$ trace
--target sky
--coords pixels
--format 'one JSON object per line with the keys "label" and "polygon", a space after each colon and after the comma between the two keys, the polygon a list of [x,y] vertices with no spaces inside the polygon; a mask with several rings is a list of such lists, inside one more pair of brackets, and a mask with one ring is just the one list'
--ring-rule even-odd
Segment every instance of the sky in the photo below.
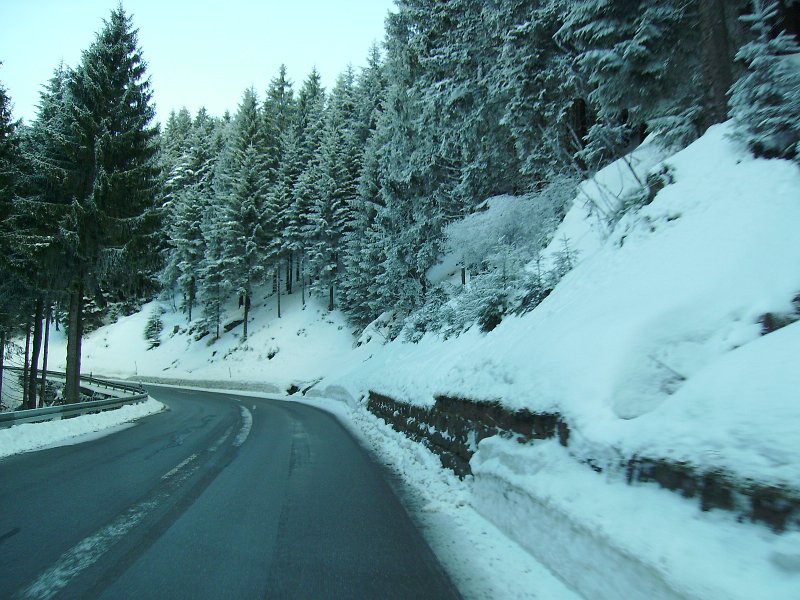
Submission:
{"label": "sky", "polygon": [[[371,45],[384,41],[384,17],[394,5],[394,0],[347,0],[339,2],[322,0],[124,0],[123,5],[139,32],[139,40],[152,82],[158,119],[163,122],[171,111],[186,106],[193,114],[203,105],[211,114],[222,115],[226,109],[235,112],[244,90],[252,85],[262,97],[271,78],[276,75],[281,63],[285,63],[296,90],[315,65],[327,90],[332,88],[338,75],[350,64],[357,68],[364,65]],[[41,88],[62,60],[67,66],[78,66],[82,51],[89,47],[118,0],[0,0],[0,82],[11,97],[15,117],[29,122],[35,118]]]}

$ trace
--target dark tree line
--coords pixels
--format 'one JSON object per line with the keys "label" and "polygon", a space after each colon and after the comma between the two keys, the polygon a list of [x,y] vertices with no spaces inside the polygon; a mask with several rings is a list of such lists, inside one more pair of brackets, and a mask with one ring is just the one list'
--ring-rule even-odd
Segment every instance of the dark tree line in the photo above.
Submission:
{"label": "dark tree line", "polygon": [[158,237],[158,195],[157,134],[149,82],[133,25],[121,6],[113,11],[75,69],[59,66],[42,92],[37,119],[28,127],[12,126],[10,137],[17,148],[12,158],[15,174],[10,191],[4,193],[2,231],[3,280],[17,295],[3,295],[7,329],[30,331],[30,383],[25,401],[29,407],[36,406],[36,367],[42,343],[43,321],[55,300],[64,308],[68,335],[66,400],[78,402],[81,344],[88,301],[103,308],[109,300],[129,295],[144,287],[158,265],[150,259],[149,249]]}
{"label": "dark tree line", "polygon": [[800,75],[790,56],[797,53],[799,3],[788,0],[497,0],[492,2],[401,0],[387,18],[384,51],[373,47],[362,70],[347,69],[328,92],[314,70],[296,87],[282,67],[262,92],[246,90],[235,113],[219,117],[183,109],[171,114],[160,137],[154,124],[150,88],[133,24],[121,8],[117,8],[75,69],[60,66],[44,89],[36,121],[23,128],[12,122],[6,92],[0,88],[0,201],[2,270],[1,334],[31,331],[34,353],[39,350],[43,316],[56,301],[67,316],[69,399],[76,400],[83,317],[88,311],[162,290],[178,300],[192,325],[218,338],[225,302],[240,299],[244,340],[255,289],[272,289],[279,313],[281,295],[319,293],[362,327],[389,309],[403,317],[419,309],[435,295],[426,273],[442,254],[445,226],[472,212],[486,198],[500,194],[550,194],[555,181],[578,180],[630,150],[650,133],[666,146],[680,148],[698,137],[711,125],[733,116],[739,135],[756,154],[800,160]]}

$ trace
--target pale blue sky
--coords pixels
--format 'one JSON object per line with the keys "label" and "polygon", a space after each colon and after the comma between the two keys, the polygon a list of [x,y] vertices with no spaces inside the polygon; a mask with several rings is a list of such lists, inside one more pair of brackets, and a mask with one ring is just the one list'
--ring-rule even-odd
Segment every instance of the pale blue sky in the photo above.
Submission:
{"label": "pale blue sky", "polygon": [[[347,0],[338,2],[322,0],[124,0],[123,5],[139,30],[139,39],[153,84],[159,119],[164,120],[171,110],[185,106],[194,112],[203,105],[213,114],[221,115],[226,108],[235,111],[244,89],[252,85],[262,95],[281,63],[285,63],[297,90],[313,66],[319,70],[328,90],[347,65],[362,66],[372,43],[384,41],[384,17],[394,4],[393,0]],[[48,80],[61,60],[73,67],[79,63],[81,51],[89,46],[118,0],[0,0],[0,81],[11,95],[15,117],[31,121],[35,116],[41,85]]]}

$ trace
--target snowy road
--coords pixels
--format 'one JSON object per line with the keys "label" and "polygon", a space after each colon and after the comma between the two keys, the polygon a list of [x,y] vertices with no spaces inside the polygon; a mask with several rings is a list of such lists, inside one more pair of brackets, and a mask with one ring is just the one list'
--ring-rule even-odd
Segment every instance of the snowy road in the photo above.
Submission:
{"label": "snowy road", "polygon": [[171,409],[144,419],[134,427],[88,442],[0,459],[0,597],[23,598],[377,598],[457,598],[457,594],[387,482],[384,473],[332,417],[309,406],[224,394],[151,387],[150,394]]}

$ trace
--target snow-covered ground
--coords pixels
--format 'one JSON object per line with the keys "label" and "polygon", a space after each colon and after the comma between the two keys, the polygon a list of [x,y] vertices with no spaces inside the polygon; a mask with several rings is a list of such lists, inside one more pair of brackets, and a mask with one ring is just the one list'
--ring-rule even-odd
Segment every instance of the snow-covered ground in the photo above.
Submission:
{"label": "snow-covered ground", "polygon": [[[315,389],[358,400],[371,389],[416,404],[432,405],[436,394],[499,401],[509,408],[561,413],[571,426],[569,453],[554,442],[522,446],[491,439],[483,442],[472,462],[475,475],[470,502],[589,598],[639,597],[644,598],[800,598],[800,533],[774,534],[759,525],[737,522],[729,513],[699,511],[695,502],[649,485],[628,486],[617,466],[634,455],[682,461],[703,471],[724,471],[737,479],[797,489],[800,485],[800,405],[797,401],[800,373],[795,364],[800,346],[800,323],[761,337],[762,314],[794,314],[793,300],[800,290],[800,235],[800,170],[791,162],[755,159],[728,138],[728,125],[714,127],[694,145],[663,161],[657,148],[644,145],[634,155],[607,168],[583,187],[546,254],[554,255],[564,236],[579,250],[578,263],[541,305],[527,315],[507,318],[488,335],[475,329],[447,341],[431,333],[415,344],[398,341],[370,349],[371,359],[325,379]],[[666,167],[670,181],[649,205],[624,216],[610,231],[596,219],[597,209],[632,191],[647,174]],[[578,462],[587,457],[607,468],[601,476]]]}
{"label": "snow-covered ground", "polygon": [[[554,257],[566,237],[579,262],[541,305],[526,315],[506,317],[490,334],[474,329],[448,340],[430,333],[414,344],[400,339],[387,343],[375,325],[356,347],[354,333],[339,313],[327,314],[322,300],[312,299],[303,310],[297,293],[283,299],[283,317],[277,319],[274,296],[257,295],[247,344],[238,343],[239,327],[212,344],[192,341],[183,317],[166,306],[161,346],[149,351],[142,331],[153,307],[86,336],[83,369],[110,376],[157,376],[178,379],[270,383],[279,391],[320,381],[311,391],[325,406],[338,406],[417,492],[431,545],[443,556],[450,570],[475,579],[472,597],[536,597],[502,587],[501,579],[527,581],[520,573],[540,568],[520,551],[521,546],[588,598],[800,598],[800,532],[776,534],[760,525],[738,522],[724,511],[699,512],[696,502],[650,485],[628,486],[616,465],[635,456],[682,461],[702,471],[723,471],[743,481],[800,488],[800,402],[800,371],[795,365],[800,345],[800,324],[796,323],[762,337],[760,319],[764,314],[791,315],[800,286],[800,170],[791,162],[755,159],[728,138],[729,126],[722,124],[680,153],[666,157],[655,144],[646,144],[584,185],[544,255]],[[442,471],[423,447],[395,435],[365,412],[364,399],[370,389],[416,404],[431,405],[437,393],[500,402],[510,408],[561,413],[571,426],[570,449],[548,442],[524,445],[493,439],[483,441],[471,464],[475,475],[461,483]],[[650,172],[664,172],[667,184],[652,202],[608,227],[597,214],[616,210],[618,198],[632,195]],[[520,542],[480,542],[500,539],[478,512]],[[49,360],[54,369],[63,366],[63,344],[54,343]],[[601,475],[579,463],[588,456],[606,468]],[[504,574],[496,583],[479,582],[481,570]],[[553,590],[537,597],[566,598],[569,592]],[[229,307],[227,321],[238,317],[238,306]]]}
{"label": "snow-covered ground", "polygon": [[133,421],[165,409],[164,405],[153,398],[148,398],[147,401],[95,414],[85,415],[68,419],[51,421],[40,423],[25,423],[6,428],[0,429],[0,457],[36,450],[80,443],[110,434],[133,425]]}
{"label": "snow-covered ground", "polygon": [[[284,391],[292,385],[304,387],[340,369],[348,363],[353,345],[353,329],[338,310],[330,314],[326,309],[327,300],[317,297],[307,298],[303,307],[301,294],[298,288],[293,295],[282,295],[282,317],[278,320],[275,297],[262,291],[255,293],[252,304],[247,343],[240,343],[241,325],[226,333],[222,332],[219,340],[213,342],[210,334],[195,342],[198,333],[188,331],[185,315],[173,308],[168,302],[156,301],[145,306],[141,312],[122,318],[112,326],[101,328],[88,334],[84,340],[81,371],[109,376],[135,379],[139,376],[160,377],[172,379],[230,382],[255,382],[272,384],[276,391]],[[159,346],[148,351],[150,344],[144,337],[144,329],[151,314],[160,308],[166,312],[162,315],[163,329]],[[51,342],[50,363],[55,371],[65,367],[66,343],[63,333]],[[242,312],[233,300],[227,308],[225,324],[242,318]]]}

